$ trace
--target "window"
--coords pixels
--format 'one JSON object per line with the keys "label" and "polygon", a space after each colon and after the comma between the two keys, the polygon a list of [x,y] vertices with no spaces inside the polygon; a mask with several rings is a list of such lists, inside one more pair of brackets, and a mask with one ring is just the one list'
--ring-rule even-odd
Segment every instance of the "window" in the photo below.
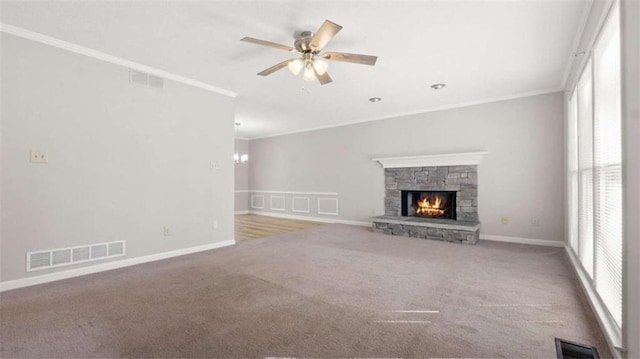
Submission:
{"label": "window", "polygon": [[578,252],[578,256],[584,268],[591,278],[593,278],[593,224],[594,214],[593,209],[594,205],[593,192],[593,136],[592,65],[591,61],[589,61],[580,78],[578,85],[578,162],[579,224],[578,233],[579,237]]}
{"label": "window", "polygon": [[594,123],[593,127],[594,139],[594,205],[595,219],[594,226],[595,250],[594,265],[596,290],[611,313],[617,324],[621,326],[622,308],[622,192],[621,95],[621,74],[619,14],[614,8],[595,45],[593,53],[594,79]]}
{"label": "window", "polygon": [[567,151],[568,159],[567,169],[568,171],[568,189],[569,214],[568,218],[569,234],[569,244],[574,253],[578,253],[578,176],[578,151],[577,136],[578,122],[577,91],[574,91],[569,100],[568,109],[568,147]]}
{"label": "window", "polygon": [[616,2],[612,8],[594,45],[592,53],[567,104],[567,117],[568,121],[567,140],[568,148],[567,153],[569,246],[579,260],[585,273],[591,278],[591,286],[597,294],[597,299],[606,309],[608,318],[619,330],[622,326],[622,228],[621,95],[619,10]]}

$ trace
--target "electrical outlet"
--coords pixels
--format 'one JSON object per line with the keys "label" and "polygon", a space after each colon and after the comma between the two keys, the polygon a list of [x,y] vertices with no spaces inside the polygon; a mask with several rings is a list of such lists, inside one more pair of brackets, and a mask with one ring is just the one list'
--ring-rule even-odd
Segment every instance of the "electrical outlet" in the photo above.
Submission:
{"label": "electrical outlet", "polygon": [[165,226],[164,228],[163,226],[163,236],[170,236],[171,233],[170,228]]}
{"label": "electrical outlet", "polygon": [[221,165],[220,164],[216,162],[212,162],[210,166],[210,169],[217,170],[221,169]]}
{"label": "electrical outlet", "polygon": [[215,220],[214,219],[213,224],[214,229],[217,229],[218,227],[218,222],[219,221]]}
{"label": "electrical outlet", "polygon": [[501,216],[501,222],[503,225],[507,225],[509,221],[509,217],[507,217],[503,216],[502,218]]}
{"label": "electrical outlet", "polygon": [[30,152],[30,162],[33,163],[48,163],[48,154],[46,151],[32,150]]}
{"label": "electrical outlet", "polygon": [[539,227],[541,224],[541,222],[539,218],[534,218],[532,222],[532,226],[537,227]]}

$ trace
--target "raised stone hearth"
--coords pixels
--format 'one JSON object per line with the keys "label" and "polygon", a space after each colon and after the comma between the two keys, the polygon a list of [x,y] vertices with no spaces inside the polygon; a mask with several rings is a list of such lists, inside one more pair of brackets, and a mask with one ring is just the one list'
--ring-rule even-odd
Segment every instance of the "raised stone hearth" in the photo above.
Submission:
{"label": "raised stone hearth", "polygon": [[444,219],[440,220],[436,219],[430,219],[406,218],[394,216],[380,216],[373,219],[373,232],[409,237],[439,240],[453,242],[468,244],[473,244],[477,243],[479,236],[480,222],[467,222]]}
{"label": "raised stone hearth", "polygon": [[[486,153],[472,153],[468,154],[427,156],[418,156],[399,158],[376,159],[385,167],[385,215],[373,218],[373,232],[417,238],[431,239],[461,243],[474,244],[478,242],[480,226],[478,212],[478,175],[477,171],[479,158]],[[430,218],[424,218],[417,216],[407,216],[406,207],[403,214],[403,206],[407,206],[407,200],[403,204],[402,191],[444,191],[455,192],[455,211],[452,219]]]}

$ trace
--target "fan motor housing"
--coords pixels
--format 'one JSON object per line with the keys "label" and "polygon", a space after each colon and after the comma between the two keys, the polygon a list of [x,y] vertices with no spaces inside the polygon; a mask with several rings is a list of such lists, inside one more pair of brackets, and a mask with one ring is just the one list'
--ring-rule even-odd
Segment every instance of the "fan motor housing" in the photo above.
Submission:
{"label": "fan motor housing", "polygon": [[298,52],[303,53],[313,52],[309,45],[315,34],[311,31],[302,31],[299,38],[295,40],[294,45],[294,46]]}

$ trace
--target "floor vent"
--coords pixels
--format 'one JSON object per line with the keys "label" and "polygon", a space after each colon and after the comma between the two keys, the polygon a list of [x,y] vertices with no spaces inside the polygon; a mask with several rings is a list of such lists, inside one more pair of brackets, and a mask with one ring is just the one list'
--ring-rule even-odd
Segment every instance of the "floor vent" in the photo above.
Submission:
{"label": "floor vent", "polygon": [[556,347],[557,355],[557,359],[599,359],[598,350],[594,347],[582,344],[575,343],[557,338],[555,338]]}
{"label": "floor vent", "polygon": [[164,84],[164,79],[160,77],[149,74],[136,70],[130,69],[130,83],[134,83],[148,86],[158,88],[163,88]]}
{"label": "floor vent", "polygon": [[81,246],[40,251],[27,252],[27,272],[46,269],[109,258],[123,256],[125,255],[125,241],[110,242]]}

